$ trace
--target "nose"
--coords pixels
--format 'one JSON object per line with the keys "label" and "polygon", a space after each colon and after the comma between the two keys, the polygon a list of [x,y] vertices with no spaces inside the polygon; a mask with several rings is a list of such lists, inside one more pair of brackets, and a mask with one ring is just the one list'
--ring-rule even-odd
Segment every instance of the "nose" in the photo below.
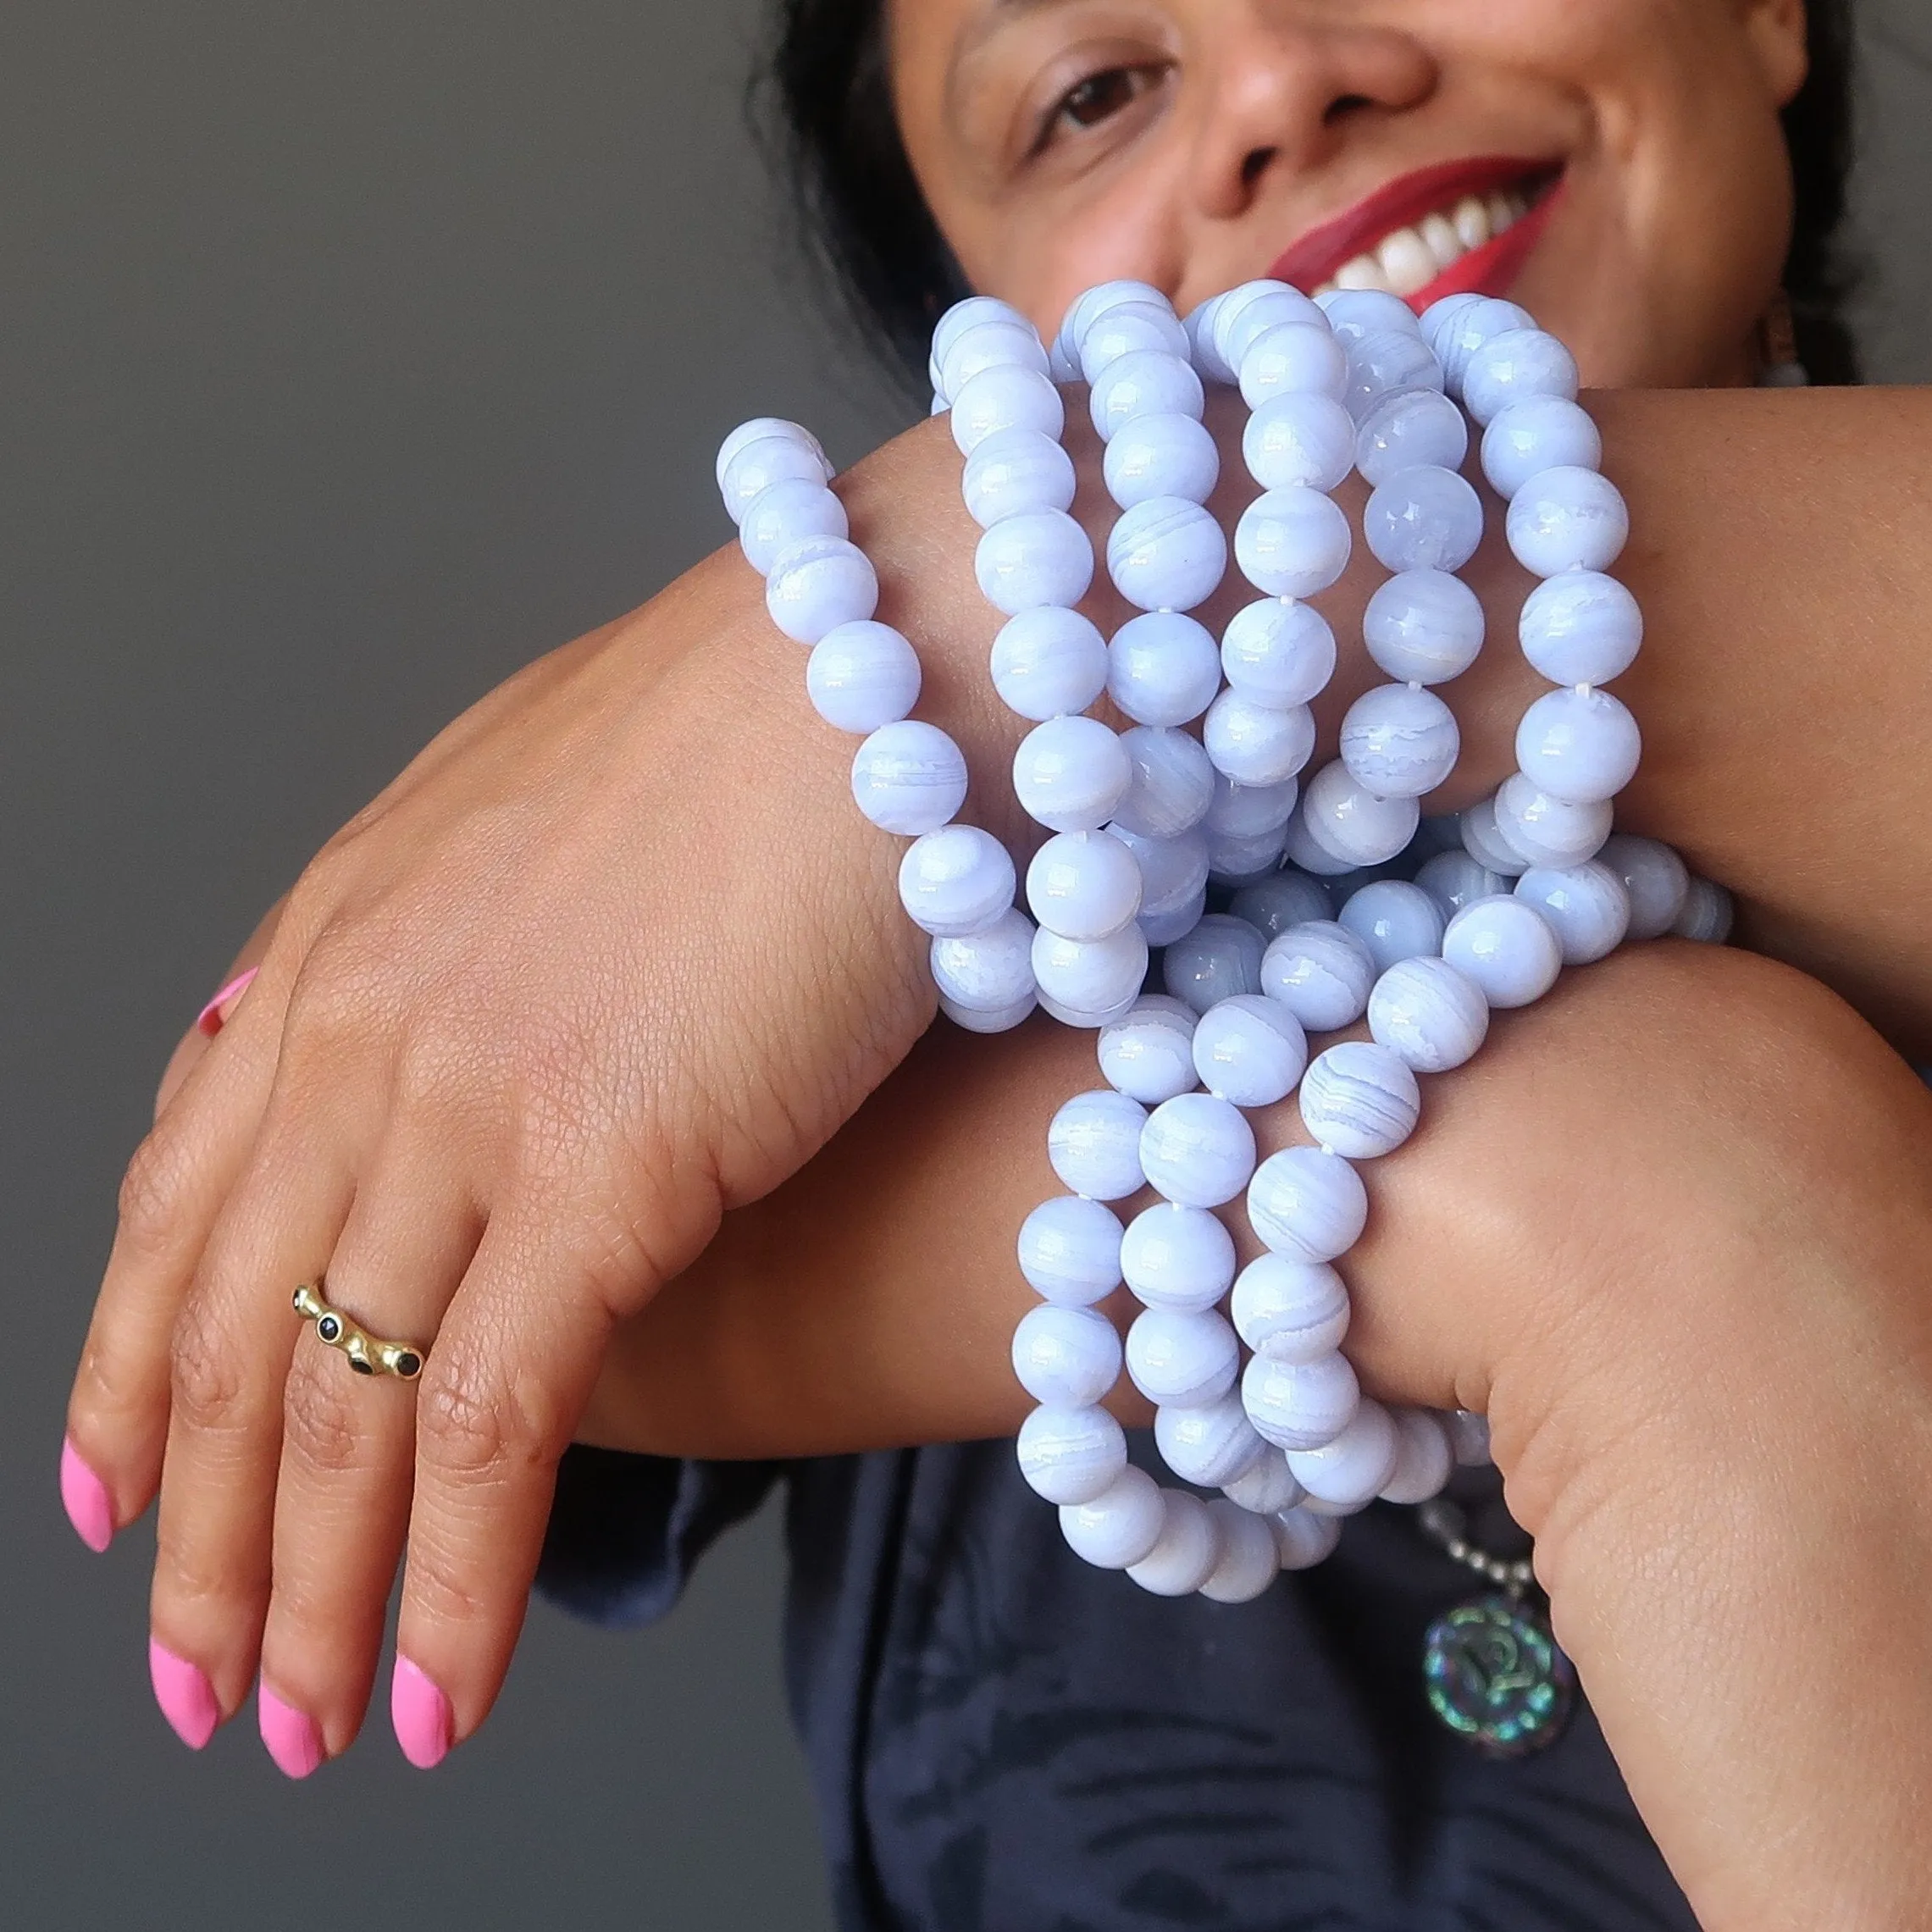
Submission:
{"label": "nose", "polygon": [[1425,47],[1409,33],[1340,18],[1331,0],[1232,0],[1232,20],[1214,36],[1195,94],[1199,117],[1192,159],[1193,199],[1202,215],[1226,220],[1243,213],[1277,177],[1304,173],[1330,158],[1364,127],[1411,110],[1429,97],[1438,84],[1438,65]]}

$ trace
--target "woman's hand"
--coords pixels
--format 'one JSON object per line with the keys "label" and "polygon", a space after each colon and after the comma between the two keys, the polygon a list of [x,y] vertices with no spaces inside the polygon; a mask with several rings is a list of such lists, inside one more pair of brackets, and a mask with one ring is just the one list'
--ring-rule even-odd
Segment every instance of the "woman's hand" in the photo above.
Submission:
{"label": "woman's hand", "polygon": [[[1453,1077],[1425,1080],[1423,1127],[1399,1153],[1372,1165],[1370,1232],[1346,1261],[1356,1314],[1347,1348],[1372,1390],[1389,1399],[1486,1411],[1514,1512],[1533,1532],[1555,1619],[1647,1824],[1713,1932],[1919,1924],[1932,1871],[1918,1822],[1932,1786],[1932,1095],[1845,1005],[1799,974],[1737,952],[1663,941],[1571,975],[1532,1010],[1497,1016],[1483,1053]],[[645,1313],[617,1329],[584,1426],[587,1440],[659,1453],[776,1457],[1012,1432],[1029,1406],[1007,1365],[1012,1326],[1032,1300],[1012,1259],[1012,1233],[1032,1205],[1060,1188],[1045,1159],[1044,1124],[1060,1099],[1097,1083],[1090,1041],[1048,1027],[988,1042],[937,1027],[824,1153],[755,1209],[729,1215],[707,1252]],[[1265,1151],[1301,1137],[1292,1106],[1254,1116]],[[1122,1381],[1116,1412],[1144,1421],[1146,1407]],[[1239,1215],[1230,1217],[1244,1258],[1259,1251]]]}
{"label": "woman's hand", "polygon": [[[196,1743],[242,1702],[259,1664],[265,1731],[284,1768],[304,1769],[346,1747],[367,1702],[388,1592],[407,1531],[397,1712],[413,1755],[429,1758],[482,1721],[509,1661],[546,1517],[554,1462],[570,1438],[609,1330],[698,1254],[725,1210],[756,1199],[808,1160],[916,1040],[933,1010],[923,940],[900,913],[893,878],[900,846],[858,817],[846,783],[852,746],[814,719],[800,690],[802,653],[770,626],[755,573],[724,552],[631,618],[543,660],[460,720],[308,867],[262,946],[259,972],[214,1039],[180,1055],[156,1127],[129,1170],[119,1232],[70,1407],[73,1486],[93,1483],[105,1526],[125,1525],[161,1494],[152,1616],[158,1690],[177,1726]],[[949,640],[978,636],[944,612],[972,555],[947,532],[955,575],[915,569],[866,529],[877,501],[940,456],[930,435],[877,460],[847,493],[888,586],[921,584],[934,603],[888,593],[883,610],[927,646],[926,715],[955,730],[980,772],[1001,769],[1009,743]],[[328,1298],[374,1335],[429,1345],[420,1381],[359,1377],[301,1326],[291,1293],[326,1276]]]}

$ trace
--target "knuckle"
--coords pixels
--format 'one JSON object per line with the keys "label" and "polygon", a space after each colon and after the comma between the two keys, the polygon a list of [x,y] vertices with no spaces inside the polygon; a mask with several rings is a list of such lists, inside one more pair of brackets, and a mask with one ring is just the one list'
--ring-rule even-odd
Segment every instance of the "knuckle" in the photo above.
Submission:
{"label": "knuckle", "polygon": [[358,1412],[351,1391],[336,1378],[322,1374],[315,1364],[299,1362],[291,1372],[285,1392],[283,1424],[285,1450],[319,1475],[343,1475],[362,1467],[368,1458],[366,1432],[358,1428]]}
{"label": "knuckle", "polygon": [[186,1179],[186,1154],[179,1134],[169,1123],[158,1123],[141,1142],[124,1173],[117,1199],[120,1237],[134,1259],[152,1260],[169,1254],[178,1229],[178,1207]]}
{"label": "knuckle", "polygon": [[247,1387],[239,1354],[228,1338],[219,1333],[203,1302],[191,1300],[174,1327],[170,1348],[170,1387],[174,1414],[186,1427],[200,1432],[220,1433],[232,1430],[241,1420]]}
{"label": "knuckle", "polygon": [[535,1380],[471,1352],[446,1356],[440,1366],[433,1357],[419,1393],[417,1421],[418,1451],[424,1461],[445,1478],[470,1487],[508,1484],[551,1460],[559,1424],[555,1405],[543,1398]]}

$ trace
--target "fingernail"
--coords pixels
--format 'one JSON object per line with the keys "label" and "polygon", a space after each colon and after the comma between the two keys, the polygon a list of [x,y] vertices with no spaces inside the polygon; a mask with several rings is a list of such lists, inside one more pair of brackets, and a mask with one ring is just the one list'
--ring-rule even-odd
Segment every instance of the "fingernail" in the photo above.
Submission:
{"label": "fingernail", "polygon": [[320,1765],[324,1756],[321,1735],[314,1719],[283,1701],[263,1683],[257,1689],[257,1709],[260,1734],[270,1757],[283,1773],[292,1779],[305,1779]]}
{"label": "fingernail", "polygon": [[392,1725],[403,1753],[412,1765],[427,1770],[443,1760],[453,1741],[453,1712],[448,1698],[429,1677],[406,1657],[398,1652],[392,1675],[391,1700]]}
{"label": "fingernail", "polygon": [[221,1031],[235,1005],[256,977],[259,968],[251,966],[219,989],[201,1010],[196,1021],[197,1029],[204,1035],[212,1038]]}
{"label": "fingernail", "polygon": [[198,1751],[206,1746],[219,1723],[220,1711],[208,1679],[199,1669],[168,1650],[152,1637],[148,1647],[151,1678],[157,1702],[175,1733],[191,1748]]}
{"label": "fingernail", "polygon": [[113,1505],[105,1485],[82,1458],[69,1438],[64,1440],[60,1464],[60,1487],[63,1503],[74,1529],[86,1545],[97,1553],[108,1550],[114,1534]]}

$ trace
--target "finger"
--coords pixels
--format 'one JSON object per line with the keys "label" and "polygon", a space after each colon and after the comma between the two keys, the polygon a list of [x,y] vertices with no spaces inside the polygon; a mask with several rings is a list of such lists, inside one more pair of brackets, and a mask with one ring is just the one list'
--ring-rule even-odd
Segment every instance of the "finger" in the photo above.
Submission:
{"label": "finger", "polygon": [[595,1294],[590,1271],[546,1231],[491,1221],[418,1383],[415,1485],[391,1697],[392,1720],[406,1757],[427,1769],[481,1724],[501,1687],[519,1632],[550,1512],[557,1464],[588,1398],[612,1320]]}
{"label": "finger", "polygon": [[209,1049],[210,1043],[224,1031],[258,972],[287,903],[285,894],[271,907],[229,968],[219,988],[200,1010],[196,1020],[174,1050],[159,1084],[154,1110],[158,1120]]}
{"label": "finger", "polygon": [[97,1550],[147,1507],[158,1484],[169,1421],[171,1337],[212,1226],[246,1162],[268,1102],[274,1073],[284,999],[280,986],[263,981],[238,1010],[219,1046],[191,1067],[170,1105],[137,1150],[123,1180],[115,1237],[70,1396],[62,1469],[63,1494],[77,1531]]}
{"label": "finger", "polygon": [[319,1276],[351,1209],[354,1169],[340,1134],[308,1125],[302,1110],[277,1099],[246,1172],[217,1224],[172,1336],[169,1416],[151,1604],[157,1693],[167,1714],[191,1744],[205,1741],[210,1713],[224,1719],[241,1705],[254,1673],[269,1589],[273,1504],[280,1442],[283,1393],[300,1322],[290,1303],[295,1285]]}
{"label": "finger", "polygon": [[[283,1771],[299,1777],[346,1749],[361,1725],[380,1648],[385,1612],[407,1525],[414,1454],[416,1384],[389,1376],[357,1376],[342,1355],[309,1333],[298,1339],[285,1390],[281,1453],[274,1509],[271,1595],[262,1643],[259,1700],[263,1740]],[[373,1335],[427,1348],[476,1248],[481,1222],[472,1212],[451,1212],[447,1163],[385,1156],[373,1181],[362,1187],[328,1269],[326,1299]]]}

